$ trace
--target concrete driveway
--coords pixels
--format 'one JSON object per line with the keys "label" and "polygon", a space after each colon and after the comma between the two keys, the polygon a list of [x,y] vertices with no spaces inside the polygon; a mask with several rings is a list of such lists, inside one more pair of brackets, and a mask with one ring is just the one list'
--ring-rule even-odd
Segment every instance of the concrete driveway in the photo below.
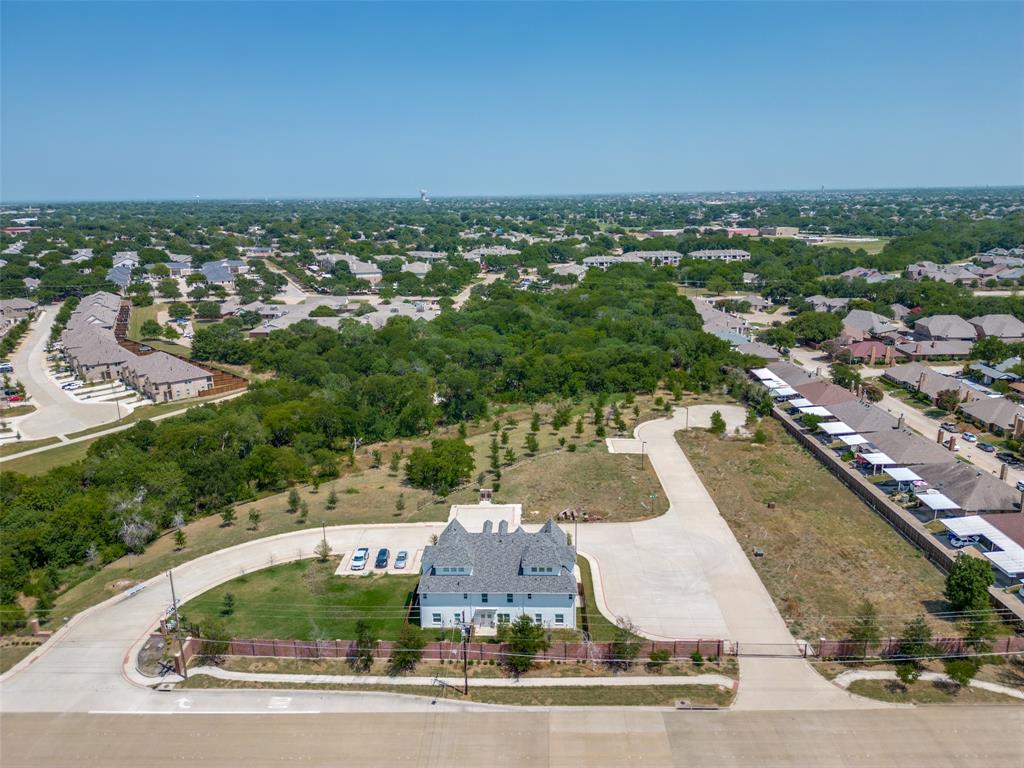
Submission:
{"label": "concrete driveway", "polygon": [[[36,406],[36,412],[10,421],[26,440],[35,440],[78,431],[118,419],[118,406],[111,402],[84,403],[62,389],[47,373],[46,346],[58,307],[50,306],[43,309],[33,324],[29,334],[12,358],[16,376],[24,385],[31,398],[29,402]],[[122,406],[120,414],[125,416],[127,412]]]}

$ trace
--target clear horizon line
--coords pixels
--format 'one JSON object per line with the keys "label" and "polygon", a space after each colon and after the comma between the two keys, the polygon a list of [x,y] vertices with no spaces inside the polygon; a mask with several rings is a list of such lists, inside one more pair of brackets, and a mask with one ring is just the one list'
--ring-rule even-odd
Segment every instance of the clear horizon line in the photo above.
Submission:
{"label": "clear horizon line", "polygon": [[[897,192],[951,190],[963,191],[1024,189],[1024,182],[1016,184],[997,184],[866,187],[862,186],[842,187],[793,188],[707,189],[702,190],[587,192],[499,194],[458,194],[429,196],[431,201],[449,200],[518,199],[548,199],[602,197],[651,196],[744,195],[771,194],[814,194],[866,192]],[[43,204],[144,203],[161,203],[264,202],[357,202],[390,200],[399,201],[418,201],[418,194],[400,195],[326,196],[291,195],[281,196],[266,195],[249,197],[238,196],[150,197],[97,198],[93,199],[73,198],[34,198],[0,199],[0,205]]]}

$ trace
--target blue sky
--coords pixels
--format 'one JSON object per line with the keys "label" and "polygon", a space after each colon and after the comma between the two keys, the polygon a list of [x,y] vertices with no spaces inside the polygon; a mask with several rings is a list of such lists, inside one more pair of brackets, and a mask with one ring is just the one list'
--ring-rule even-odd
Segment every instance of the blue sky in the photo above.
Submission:
{"label": "blue sky", "polygon": [[967,3],[511,4],[197,3],[5,3],[2,13],[2,93],[0,193],[4,199],[73,199],[411,196],[424,186],[434,195],[485,195],[1024,184],[1024,69],[1021,65],[1024,3]]}

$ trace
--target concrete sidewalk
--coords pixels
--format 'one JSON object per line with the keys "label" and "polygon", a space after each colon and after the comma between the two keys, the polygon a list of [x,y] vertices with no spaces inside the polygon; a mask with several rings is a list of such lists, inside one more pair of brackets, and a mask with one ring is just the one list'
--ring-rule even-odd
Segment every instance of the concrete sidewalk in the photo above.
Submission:
{"label": "concrete sidewalk", "polygon": [[[471,686],[519,688],[546,687],[595,687],[697,685],[717,686],[732,689],[736,683],[734,679],[718,674],[703,674],[691,676],[627,676],[540,678],[490,678],[470,677]],[[463,686],[463,677],[388,676],[384,675],[327,675],[284,673],[263,673],[226,670],[217,667],[201,666],[189,669],[190,675],[206,675],[223,680],[255,682],[305,684],[362,685],[430,686],[437,680],[456,687]]]}

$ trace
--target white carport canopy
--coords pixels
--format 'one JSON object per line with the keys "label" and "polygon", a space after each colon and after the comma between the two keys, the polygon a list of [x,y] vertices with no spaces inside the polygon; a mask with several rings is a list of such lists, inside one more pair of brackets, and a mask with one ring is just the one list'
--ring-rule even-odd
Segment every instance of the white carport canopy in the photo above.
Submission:
{"label": "white carport canopy", "polygon": [[839,439],[847,445],[852,446],[863,445],[869,442],[866,438],[858,434],[852,434],[850,435],[840,435]]}
{"label": "white carport canopy", "polygon": [[784,381],[780,379],[771,379],[769,380],[765,380],[762,382],[768,389],[773,390],[778,390],[782,389],[789,388],[789,385]]}
{"label": "white carport canopy", "polygon": [[764,381],[771,379],[773,380],[778,378],[773,372],[766,368],[757,368],[751,370],[751,373],[760,380]]}
{"label": "white carport canopy", "polygon": [[775,397],[791,397],[795,395],[799,394],[796,390],[788,386],[785,386],[780,388],[773,390],[772,395]]}
{"label": "white carport canopy", "polygon": [[924,491],[917,494],[918,499],[932,510],[936,512],[959,509],[959,505],[955,502],[939,492],[933,490],[931,491]]}
{"label": "white carport canopy", "polygon": [[856,432],[853,428],[841,421],[837,421],[833,422],[826,422],[818,425],[820,430],[823,431],[832,436],[837,436],[847,434],[852,434]]}
{"label": "white carport canopy", "polygon": [[897,462],[884,453],[879,452],[877,453],[869,453],[861,454],[859,458],[874,466],[895,465]]}
{"label": "white carport canopy", "polygon": [[882,471],[889,476],[898,482],[912,482],[921,480],[920,476],[908,468],[903,468],[898,467],[894,468],[886,468]]}
{"label": "white carport canopy", "polygon": [[808,407],[800,407],[799,410],[803,414],[826,417],[833,415],[825,408],[821,406],[810,406]]}
{"label": "white carport canopy", "polygon": [[998,550],[982,553],[995,567],[1009,577],[1016,577],[1024,573],[1024,547],[987,521],[978,516],[967,516],[960,518],[953,518],[943,521],[947,529],[961,538],[976,535],[983,536]]}
{"label": "white carport canopy", "polygon": [[811,407],[813,406],[813,403],[809,400],[805,398],[797,398],[789,401],[788,405],[798,408]]}

